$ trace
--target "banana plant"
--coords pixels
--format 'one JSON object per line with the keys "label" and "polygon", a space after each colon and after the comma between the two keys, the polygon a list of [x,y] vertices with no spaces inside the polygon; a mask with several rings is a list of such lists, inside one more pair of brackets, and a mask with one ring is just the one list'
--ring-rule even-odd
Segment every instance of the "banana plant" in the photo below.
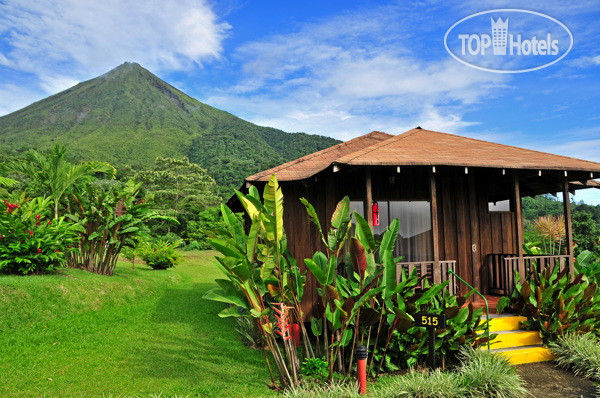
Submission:
{"label": "banana plant", "polygon": [[[208,291],[203,298],[227,303],[229,305],[218,314],[222,317],[236,317],[243,316],[252,318],[263,335],[274,360],[279,376],[280,383],[285,387],[297,386],[299,363],[296,350],[289,339],[287,327],[290,311],[299,322],[303,317],[300,307],[304,289],[305,273],[300,271],[295,260],[287,249],[287,242],[284,228],[283,193],[274,174],[265,186],[262,197],[253,185],[246,196],[237,190],[236,195],[244,209],[249,223],[247,234],[241,220],[225,205],[221,205],[221,212],[225,227],[216,231],[210,242],[221,255],[216,258],[219,267],[227,279],[217,279],[218,286]],[[310,354],[310,343],[306,338],[307,332],[302,330],[307,354]],[[282,337],[283,352],[275,335]],[[271,369],[269,359],[265,356],[269,369]],[[277,313],[273,315],[273,308]]]}
{"label": "banana plant", "polygon": [[146,225],[149,221],[159,219],[177,222],[174,218],[162,216],[150,209],[149,204],[141,194],[141,184],[130,180],[125,183],[107,186],[96,184],[88,184],[79,192],[70,196],[69,213],[66,217],[82,226],[77,250],[68,254],[67,261],[69,266],[87,269],[92,272],[107,275],[112,275],[121,249],[127,246],[133,247],[136,243],[135,238],[141,236],[148,236],[148,229]]}

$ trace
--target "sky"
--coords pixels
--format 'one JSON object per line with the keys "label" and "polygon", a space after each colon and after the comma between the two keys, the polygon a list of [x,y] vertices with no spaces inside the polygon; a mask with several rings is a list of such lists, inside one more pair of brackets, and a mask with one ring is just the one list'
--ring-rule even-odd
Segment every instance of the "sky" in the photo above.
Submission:
{"label": "sky", "polygon": [[[345,1],[175,0],[166,1],[118,0],[0,0],[0,116],[104,73],[124,62],[137,62],[167,82],[203,102],[260,125],[275,127],[285,131],[318,134],[345,140],[376,130],[397,134],[419,127],[600,162],[600,1],[474,1]],[[474,68],[458,61],[447,51],[444,38],[451,27],[470,15],[498,9],[520,9],[546,15],[553,20],[528,13],[498,13],[469,18],[448,34],[448,49],[457,52],[460,48],[457,34],[491,34],[489,17],[509,18],[509,31],[542,38],[550,31],[560,42],[560,56],[572,45],[565,57],[542,69],[521,73],[495,73]],[[552,59],[551,55],[535,57],[493,57],[490,46],[486,57],[468,54],[462,58],[486,68],[519,69],[517,63]],[[582,190],[573,199],[600,205],[600,190]],[[572,43],[566,30],[552,20],[558,21],[572,33]]]}

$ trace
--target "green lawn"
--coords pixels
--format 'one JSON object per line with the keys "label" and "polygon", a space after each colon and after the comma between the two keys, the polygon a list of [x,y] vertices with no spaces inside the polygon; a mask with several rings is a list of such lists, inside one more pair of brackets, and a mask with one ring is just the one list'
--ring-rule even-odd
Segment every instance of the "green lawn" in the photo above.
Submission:
{"label": "green lawn", "polygon": [[266,387],[269,377],[261,352],[247,348],[241,342],[231,320],[218,318],[216,314],[223,306],[202,299],[203,293],[214,285],[214,279],[221,276],[212,259],[215,252],[187,252],[185,262],[176,268],[163,271],[153,271],[143,266],[132,271],[130,263],[120,263],[113,277],[100,276],[73,269],[63,270],[51,275],[18,277],[0,276],[0,397],[131,397],[170,396],[244,397],[267,396],[275,394]]}

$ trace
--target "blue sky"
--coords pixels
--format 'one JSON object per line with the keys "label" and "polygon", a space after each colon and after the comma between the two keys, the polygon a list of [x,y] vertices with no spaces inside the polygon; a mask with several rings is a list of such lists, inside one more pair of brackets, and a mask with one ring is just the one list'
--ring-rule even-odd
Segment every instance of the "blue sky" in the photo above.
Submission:
{"label": "blue sky", "polygon": [[[293,132],[299,131],[325,135],[345,140],[375,130],[398,134],[416,126],[600,162],[600,2],[584,0],[567,4],[563,1],[525,2],[489,1],[309,1],[173,0],[168,2],[107,0],[100,2],[76,0],[0,0],[0,116],[105,72],[128,60],[138,63],[195,98],[253,122]],[[540,12],[560,21],[573,33],[573,47],[566,57],[545,69],[519,74],[500,74],[477,70],[457,62],[444,48],[444,34],[454,23],[474,13],[501,8],[516,8]],[[581,191],[574,199],[600,204],[600,194]],[[510,24],[519,24],[513,15]]]}

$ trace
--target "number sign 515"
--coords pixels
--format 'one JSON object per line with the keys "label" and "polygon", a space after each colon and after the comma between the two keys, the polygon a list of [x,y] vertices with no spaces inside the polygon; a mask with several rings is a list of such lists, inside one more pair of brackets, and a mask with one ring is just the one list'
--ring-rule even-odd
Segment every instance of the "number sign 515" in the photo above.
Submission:
{"label": "number sign 515", "polygon": [[419,313],[421,314],[416,314],[415,321],[416,326],[429,328],[434,329],[442,329],[446,327],[445,320],[445,316],[442,314],[429,314]]}

